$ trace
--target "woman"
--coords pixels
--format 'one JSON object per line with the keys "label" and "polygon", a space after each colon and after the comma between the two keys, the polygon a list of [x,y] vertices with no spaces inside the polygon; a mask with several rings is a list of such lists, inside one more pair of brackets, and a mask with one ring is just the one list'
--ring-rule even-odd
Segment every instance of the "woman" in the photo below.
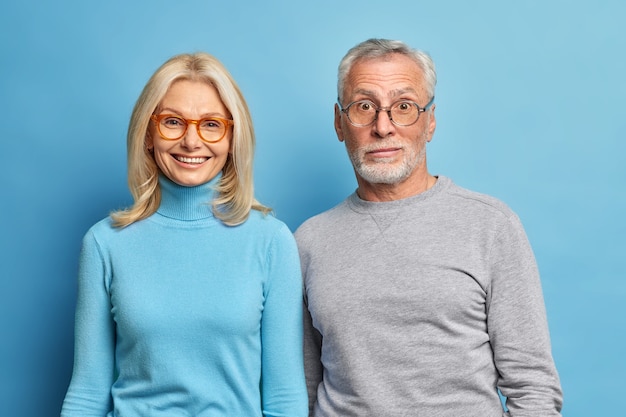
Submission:
{"label": "woman", "polygon": [[301,333],[301,277],[297,249],[290,230],[254,198],[252,175],[254,136],[249,109],[236,83],[218,60],[204,53],[178,55],[165,62],[150,79],[134,107],[128,133],[129,186],[135,201],[131,208],[114,213],[91,228],[84,238],[80,260],[74,370],[62,411],[62,417],[235,416],[307,416],[307,401],[303,375]]}

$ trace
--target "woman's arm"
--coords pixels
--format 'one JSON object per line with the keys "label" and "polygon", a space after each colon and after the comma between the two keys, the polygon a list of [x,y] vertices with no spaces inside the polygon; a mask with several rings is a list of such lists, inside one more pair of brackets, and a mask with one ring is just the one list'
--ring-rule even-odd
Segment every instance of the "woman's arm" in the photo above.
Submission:
{"label": "woman's arm", "polygon": [[64,400],[61,417],[104,417],[112,408],[110,393],[114,374],[114,362],[115,330],[112,318],[108,286],[110,279],[110,274],[98,243],[92,229],[85,235],[80,257],[75,325],[74,367],[71,382]]}
{"label": "woman's arm", "polygon": [[262,394],[264,415],[275,417],[306,417],[308,413],[308,405],[303,366],[302,323],[302,286],[300,264],[297,248],[293,236],[285,225],[273,240],[269,255],[269,275],[267,280],[266,295],[261,325],[262,351]]}

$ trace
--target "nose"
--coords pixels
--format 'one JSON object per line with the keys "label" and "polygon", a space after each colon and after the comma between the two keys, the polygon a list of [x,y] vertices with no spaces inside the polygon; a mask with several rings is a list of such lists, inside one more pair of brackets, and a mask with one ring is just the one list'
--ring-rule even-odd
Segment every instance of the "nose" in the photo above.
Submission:
{"label": "nose", "polygon": [[187,124],[187,129],[182,139],[181,144],[184,147],[188,149],[196,149],[200,147],[202,143],[202,139],[200,138],[199,133],[197,129],[197,124],[191,123]]}
{"label": "nose", "polygon": [[373,130],[377,137],[384,138],[388,136],[394,132],[395,126],[391,120],[391,111],[389,110],[382,109],[377,112],[377,117],[373,125]]}

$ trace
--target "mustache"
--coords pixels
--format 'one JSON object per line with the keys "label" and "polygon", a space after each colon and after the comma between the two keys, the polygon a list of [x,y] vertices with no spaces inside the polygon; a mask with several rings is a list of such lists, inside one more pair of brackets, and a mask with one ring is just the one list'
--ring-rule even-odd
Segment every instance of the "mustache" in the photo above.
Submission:
{"label": "mustache", "polygon": [[371,145],[364,146],[359,148],[359,152],[363,152],[365,153],[378,151],[382,149],[397,148],[404,148],[403,144],[397,141],[389,141],[382,143],[378,143]]}

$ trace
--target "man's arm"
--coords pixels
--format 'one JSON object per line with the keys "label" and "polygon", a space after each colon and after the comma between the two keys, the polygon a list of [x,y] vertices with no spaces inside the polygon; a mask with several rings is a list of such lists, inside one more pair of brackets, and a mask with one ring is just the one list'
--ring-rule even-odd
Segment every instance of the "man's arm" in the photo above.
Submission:
{"label": "man's arm", "polygon": [[533,253],[525,233],[517,216],[511,216],[507,225],[499,233],[494,242],[491,253],[492,276],[488,306],[488,327],[496,365],[500,375],[498,386],[503,395],[507,397],[506,404],[511,417],[561,417],[562,393],[559,379],[552,356],[549,332],[539,274]]}

